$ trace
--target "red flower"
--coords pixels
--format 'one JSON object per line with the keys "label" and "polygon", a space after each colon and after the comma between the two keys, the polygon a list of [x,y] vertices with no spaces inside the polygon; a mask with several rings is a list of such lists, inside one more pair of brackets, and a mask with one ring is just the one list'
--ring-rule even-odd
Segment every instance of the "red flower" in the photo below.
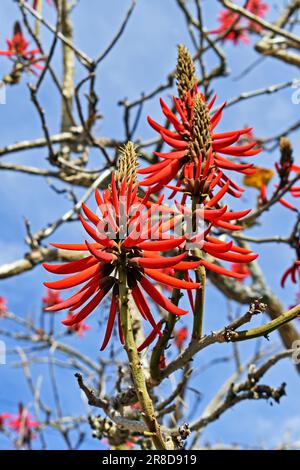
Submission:
{"label": "red flower", "polygon": [[[75,332],[78,336],[82,337],[87,330],[88,332],[91,328],[90,326],[86,325],[84,321],[82,321],[80,322],[75,324],[68,327],[68,331],[71,333]],[[72,320],[74,316],[72,313],[69,313],[66,320]]]}
{"label": "red flower", "polygon": [[32,71],[32,67],[39,69],[43,69],[43,66],[37,63],[44,59],[35,57],[41,52],[38,48],[32,49],[28,49],[29,43],[26,39],[21,30],[21,28],[18,22],[16,22],[13,37],[6,40],[8,48],[5,50],[0,50],[0,54],[14,59],[14,60],[21,61],[24,65],[28,66],[29,70]]}
{"label": "red flower", "polygon": [[220,24],[219,28],[208,32],[214,34],[218,34],[222,35],[227,32],[224,37],[221,38],[223,42],[227,40],[233,42],[236,46],[240,42],[247,44],[250,42],[247,33],[247,29],[241,25],[241,23],[239,15],[228,10],[222,10],[219,15],[218,20]]}
{"label": "red flower", "polygon": [[[290,177],[295,178],[293,177],[297,175],[292,175],[293,172],[299,175],[300,171],[300,166],[296,165],[288,161],[284,163],[275,163],[276,170],[281,179],[281,186],[283,187],[289,183]],[[295,205],[291,203],[284,198],[281,198],[279,201],[283,206],[289,209],[294,211],[298,211]],[[288,191],[291,196],[296,198],[300,197],[300,186],[292,186]]]}
{"label": "red flower", "polygon": [[246,263],[232,263],[231,268],[232,271],[236,273],[243,275],[243,278],[237,280],[241,282],[250,276],[250,272],[248,267]]}
{"label": "red flower", "polygon": [[45,296],[42,299],[42,301],[44,305],[44,309],[48,309],[47,308],[55,305],[63,301],[60,292],[58,292],[53,290],[47,289]]}
{"label": "red flower", "polygon": [[[165,285],[189,290],[199,288],[199,283],[178,279],[161,272],[162,268],[189,269],[189,262],[185,260],[183,268],[181,263],[187,256],[187,252],[182,252],[172,257],[153,256],[153,252],[175,249],[185,241],[185,236],[177,238],[167,233],[180,220],[174,216],[170,223],[152,222],[152,215],[163,208],[158,204],[147,206],[149,194],[142,201],[137,197],[138,185],[131,180],[129,185],[125,178],[118,186],[114,176],[112,176],[111,187],[104,192],[103,199],[97,190],[95,196],[102,217],[97,216],[83,203],[82,210],[95,229],[80,215],[83,228],[95,242],[91,243],[86,240],[83,244],[53,244],[57,248],[88,253],[88,256],[78,261],[56,265],[44,264],[44,268],[55,274],[70,275],[59,281],[45,283],[46,287],[56,290],[63,290],[86,283],[80,290],[65,301],[48,308],[47,311],[56,311],[68,308],[71,312],[78,311],[71,317],[62,322],[69,327],[83,321],[101,302],[106,295],[112,291],[110,311],[105,335],[101,350],[105,348],[111,336],[116,317],[118,316],[119,276],[120,272],[126,272],[128,288],[137,307],[141,314],[151,325],[156,334],[162,335],[154,319],[143,291],[158,304],[172,314],[183,315],[188,312],[171,303],[153,284],[153,280]],[[122,330],[119,322],[120,341],[123,342]]]}
{"label": "red flower", "polygon": [[11,415],[11,418],[8,424],[9,427],[19,434],[26,435],[31,434],[31,438],[32,436],[32,430],[38,427],[39,423],[37,421],[33,421],[31,416],[26,409],[21,403],[19,406],[19,411],[17,415]]}
{"label": "red flower", "polygon": [[[186,180],[191,179],[199,181],[193,189],[193,194],[207,193],[216,186],[223,187],[228,184],[226,192],[238,198],[244,191],[224,174],[223,170],[237,171],[244,174],[250,174],[255,172],[251,163],[236,163],[228,160],[227,156],[246,157],[257,155],[262,149],[255,148],[256,142],[244,145],[233,146],[241,136],[248,133],[251,129],[244,129],[221,133],[216,133],[215,129],[221,119],[225,103],[211,116],[211,109],[216,98],[215,96],[208,105],[203,95],[198,91],[196,85],[183,99],[173,97],[174,104],[179,116],[179,119],[161,99],[161,105],[163,113],[174,130],[170,131],[169,126],[163,127],[148,116],[148,122],[161,136],[165,143],[172,147],[172,151],[165,153],[154,153],[162,160],[157,163],[139,170],[139,174],[148,175],[140,186],[150,187],[151,192],[159,191],[178,176],[178,181],[176,187],[171,187],[173,191],[172,196],[183,187],[182,191],[186,192],[186,186],[190,185]],[[187,191],[192,192],[189,186]]]}
{"label": "red flower", "polygon": [[188,331],[187,327],[182,327],[177,331],[175,333],[175,343],[178,349],[182,349],[184,343],[188,337]]}
{"label": "red flower", "polygon": [[298,278],[298,282],[300,279],[300,261],[295,261],[291,267],[286,270],[281,279],[281,287],[283,288],[285,285],[286,281],[288,277],[291,277],[292,282],[295,284],[297,283],[297,276]]}
{"label": "red flower", "polygon": [[[247,9],[248,10],[255,15],[261,18],[264,18],[269,9],[269,6],[265,3],[260,0],[248,0]],[[253,21],[249,21],[249,22],[248,26],[250,31],[257,32],[258,32],[262,31],[263,27]]]}
{"label": "red flower", "polygon": [[0,297],[0,316],[4,316],[8,311],[7,303],[7,299],[5,297],[1,296]]}

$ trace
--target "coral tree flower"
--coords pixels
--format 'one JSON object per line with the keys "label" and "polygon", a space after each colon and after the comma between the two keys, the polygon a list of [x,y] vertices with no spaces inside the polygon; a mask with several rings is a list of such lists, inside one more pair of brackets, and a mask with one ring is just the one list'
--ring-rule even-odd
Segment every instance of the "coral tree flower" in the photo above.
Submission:
{"label": "coral tree flower", "polygon": [[[246,8],[252,13],[257,16],[261,18],[264,18],[269,9],[269,6],[261,0],[248,0],[247,6]],[[263,27],[255,22],[256,21],[249,21],[248,26],[249,30],[254,32],[258,32],[262,31]]]}
{"label": "coral tree flower", "polygon": [[[277,172],[280,179],[279,186],[278,184],[277,189],[282,189],[286,186],[295,178],[300,174],[300,166],[294,164],[293,151],[291,143],[288,138],[282,137],[280,140],[280,147],[281,157],[280,161],[275,163],[275,167]],[[300,186],[295,185],[290,187],[288,192],[291,196],[296,198],[300,197]],[[284,198],[281,198],[279,201],[283,206],[293,211],[297,211],[296,206]]]}
{"label": "coral tree flower", "polygon": [[[46,309],[49,311],[56,311],[68,308],[73,314],[72,318],[68,317],[62,324],[70,327],[81,322],[98,307],[108,293],[112,292],[107,328],[101,350],[105,348],[111,336],[116,317],[118,318],[120,340],[124,341],[120,323],[118,303],[119,291],[119,272],[126,272],[128,289],[142,317],[149,322],[156,333],[162,334],[152,315],[145,293],[159,305],[172,314],[183,315],[188,312],[171,303],[154,285],[153,281],[164,285],[187,290],[199,288],[201,284],[190,281],[181,280],[160,271],[167,266],[176,269],[188,269],[188,260],[181,265],[189,253],[180,251],[173,256],[158,256],[157,252],[176,250],[185,240],[185,236],[177,238],[168,233],[171,224],[158,221],[152,222],[151,214],[161,209],[159,204],[148,204],[149,194],[142,199],[138,196],[139,187],[135,177],[136,163],[136,154],[133,144],[128,143],[123,150],[118,171],[111,179],[111,185],[104,193],[102,197],[97,189],[94,196],[100,212],[99,217],[83,203],[82,208],[87,220],[81,215],[80,220],[85,231],[94,240],[76,244],[54,244],[55,247],[88,254],[83,259],[58,265],[44,264],[46,270],[55,274],[68,275],[61,280],[45,283],[46,287],[56,290],[68,289],[84,284],[78,291],[66,300]],[[174,217],[171,225],[177,223]]]}
{"label": "coral tree flower", "polygon": [[61,293],[50,289],[47,289],[46,294],[43,296],[42,301],[45,309],[63,301],[63,300],[61,297]]}
{"label": "coral tree flower", "polygon": [[300,261],[298,260],[293,263],[292,266],[287,269],[283,275],[281,279],[281,286],[282,288],[285,287],[285,284],[288,278],[290,277],[293,283],[296,284],[300,279]]}
{"label": "coral tree flower", "polygon": [[175,334],[175,343],[178,349],[182,349],[184,342],[187,340],[188,336],[188,331],[187,327],[182,327],[176,331]]}
{"label": "coral tree flower", "polygon": [[7,39],[7,46],[8,46],[6,50],[0,50],[0,55],[6,56],[10,58],[20,62],[27,66],[28,64],[30,71],[32,66],[38,69],[43,69],[43,67],[39,62],[43,59],[35,57],[40,53],[39,48],[29,49],[29,43],[23,34],[19,23],[16,22],[12,39]]}
{"label": "coral tree flower", "polygon": [[23,436],[24,442],[29,442],[33,436],[32,431],[38,427],[39,423],[33,420],[32,417],[25,407],[21,403],[19,406],[19,411],[17,415],[11,415],[7,425],[17,433]]}
{"label": "coral tree flower", "polygon": [[[80,322],[75,324],[68,327],[68,332],[72,334],[72,333],[76,333],[78,337],[83,337],[84,333],[87,331],[91,330],[91,328],[88,324],[87,326],[84,321],[82,321]],[[74,315],[71,313],[70,312],[66,320],[72,320]]]}
{"label": "coral tree flower", "polygon": [[247,28],[242,25],[239,15],[230,11],[226,9],[227,10],[223,10],[219,13],[218,20],[220,25],[217,29],[209,31],[212,34],[218,34],[222,36],[222,41],[232,41],[235,46],[240,42],[247,44],[250,42],[248,35]]}
{"label": "coral tree flower", "polygon": [[231,268],[232,271],[243,275],[243,279],[239,279],[240,282],[244,281],[246,278],[250,277],[250,271],[246,263],[232,263]]}
{"label": "coral tree flower", "polygon": [[[220,107],[215,113],[211,114],[211,110],[216,98],[207,103],[202,93],[198,91],[195,78],[191,89],[186,87],[185,92],[179,90],[180,98],[172,97],[177,114],[176,116],[161,98],[160,102],[163,112],[172,130],[159,124],[148,116],[148,121],[155,131],[159,133],[164,142],[171,147],[171,152],[155,152],[161,161],[138,171],[147,177],[142,181],[141,186],[150,188],[150,192],[157,192],[170,183],[173,179],[178,178],[177,184],[172,195],[181,190],[195,194],[200,193],[210,193],[215,186],[222,188],[227,185],[226,192],[238,198],[244,190],[226,176],[225,171],[235,171],[245,174],[251,174],[255,172],[252,163],[237,163],[229,160],[228,156],[241,158],[255,156],[262,150],[256,147],[256,141],[245,145],[235,145],[243,134],[247,134],[251,129],[243,129],[220,133],[216,133],[216,127],[220,121],[225,104]],[[183,46],[179,46],[179,52],[177,70],[177,77],[182,74],[183,67],[180,62],[193,62],[188,52]],[[189,179],[197,179],[197,185],[193,189],[189,188]]]}

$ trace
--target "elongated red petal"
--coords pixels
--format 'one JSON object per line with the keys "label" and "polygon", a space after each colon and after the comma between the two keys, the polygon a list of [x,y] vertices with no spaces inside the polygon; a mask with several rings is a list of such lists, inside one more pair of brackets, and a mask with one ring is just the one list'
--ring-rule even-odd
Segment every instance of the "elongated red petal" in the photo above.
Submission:
{"label": "elongated red petal", "polygon": [[83,303],[96,292],[99,288],[100,275],[95,277],[87,283],[85,287],[75,294],[68,299],[64,301],[52,306],[45,309],[47,311],[59,311],[68,308],[74,307],[80,303],[83,302]]}
{"label": "elongated red petal", "polygon": [[103,351],[106,347],[111,337],[116,316],[117,312],[117,304],[114,294],[112,297],[109,315],[105,335],[100,351]]}
{"label": "elongated red petal", "polygon": [[102,289],[101,291],[96,294],[93,298],[81,311],[76,314],[71,318],[63,321],[61,322],[66,326],[72,326],[82,321],[98,306],[105,296],[107,294],[108,290],[106,289]]}
{"label": "elongated red petal", "polygon": [[131,289],[132,295],[137,307],[143,315],[146,318],[159,336],[163,336],[160,330],[157,326],[155,321],[151,313],[150,309],[144,296],[137,284],[136,286]]}
{"label": "elongated red petal", "polygon": [[86,216],[93,224],[97,226],[98,224],[102,224],[102,223],[98,216],[96,215],[83,203],[82,205],[82,209],[84,212]]}
{"label": "elongated red petal", "polygon": [[153,279],[165,285],[181,289],[193,289],[198,288],[202,285],[198,283],[193,283],[187,282],[183,280],[172,277],[162,272],[151,269],[145,269],[145,273]]}
{"label": "elongated red petal", "polygon": [[117,260],[117,256],[111,253],[107,253],[107,252],[95,249],[88,241],[85,241],[86,244],[90,252],[95,258],[101,262],[105,263],[109,263]]}
{"label": "elongated red petal", "polygon": [[174,151],[166,153],[154,152],[155,155],[168,160],[168,159],[171,160],[183,158],[186,155],[187,151],[185,150],[181,150],[177,151]]}
{"label": "elongated red petal", "polygon": [[156,251],[161,251],[170,250],[177,247],[183,243],[186,239],[186,236],[176,238],[170,237],[170,239],[166,240],[150,241],[146,241],[139,244],[139,248],[142,248],[143,250]]}
{"label": "elongated red petal", "polygon": [[[88,250],[87,246],[83,243],[84,244],[66,244],[54,243],[50,243],[53,247],[64,250],[79,251],[88,251]],[[104,245],[102,245],[98,243],[92,243],[94,244],[90,244],[95,248],[100,248]]]}
{"label": "elongated red petal", "polygon": [[69,274],[74,273],[85,270],[86,269],[96,264],[97,264],[97,260],[90,256],[88,256],[88,257],[81,260],[71,262],[57,265],[52,265],[47,263],[43,263],[42,266],[49,272],[57,274]]}
{"label": "elongated red petal", "polygon": [[101,267],[99,263],[97,263],[97,264],[83,271],[72,276],[67,277],[61,280],[52,282],[45,282],[44,285],[49,288],[52,289],[56,290],[65,289],[76,286],[92,278],[95,274],[99,273]]}
{"label": "elongated red petal", "polygon": [[153,259],[138,257],[130,259],[132,263],[136,263],[140,266],[144,268],[157,269],[162,269],[167,267],[171,267],[175,265],[184,259],[187,255],[187,253],[183,253],[177,256],[167,258],[161,257],[157,257]]}
{"label": "elongated red petal", "polygon": [[146,338],[143,343],[139,346],[138,347],[138,352],[140,352],[142,351],[152,343],[157,336],[157,328],[160,329],[164,322],[163,320],[162,320],[157,323],[156,328],[153,328],[151,332]]}
{"label": "elongated red petal", "polygon": [[106,236],[101,234],[94,229],[80,216],[79,217],[79,218],[87,233],[98,243],[99,243],[104,246],[111,247],[115,245],[114,241],[110,239]]}
{"label": "elongated red petal", "polygon": [[206,268],[212,271],[222,275],[239,279],[244,279],[244,274],[240,274],[226,269],[221,266],[217,265],[206,260],[202,260],[201,264]]}
{"label": "elongated red petal", "polygon": [[161,293],[150,281],[143,276],[139,281],[141,285],[143,288],[152,299],[159,305],[164,308],[171,313],[177,315],[181,316],[187,314],[188,312],[180,308],[175,305],[162,294]]}

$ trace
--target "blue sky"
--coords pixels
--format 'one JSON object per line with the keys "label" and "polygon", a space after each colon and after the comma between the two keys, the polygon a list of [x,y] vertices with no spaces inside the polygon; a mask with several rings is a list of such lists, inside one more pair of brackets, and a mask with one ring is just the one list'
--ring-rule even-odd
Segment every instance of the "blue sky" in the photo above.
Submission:
{"label": "blue sky", "polygon": [[[137,5],[123,37],[100,67],[96,87],[100,97],[99,110],[105,117],[97,126],[97,135],[123,138],[122,112],[117,103],[122,98],[134,99],[143,91],[150,91],[163,81],[176,62],[176,45],[180,43],[190,44],[183,18],[173,0],[137,0]],[[288,383],[287,390],[288,396],[279,406],[261,402],[245,403],[234,408],[205,431],[202,441],[272,446],[289,430],[300,438],[299,398],[299,379],[290,360],[285,360],[266,375],[266,382],[276,386],[284,381]],[[0,188],[1,206],[0,264],[10,262],[23,256],[26,246],[23,241],[25,234],[23,218],[29,216],[34,231],[52,221],[69,208],[68,201],[53,193],[42,179],[2,171]],[[264,137],[275,134],[297,120],[300,108],[292,103],[292,88],[280,93],[243,102],[225,112],[220,129],[232,129],[249,125],[254,126],[256,136]],[[91,56],[95,56],[105,49],[122,20],[129,3],[123,0],[81,0],[74,14],[76,44]],[[218,95],[218,102],[231,98],[242,92],[294,79],[300,78],[296,69],[268,59],[242,80],[234,80],[257,56],[248,45],[234,47],[226,44],[225,50],[228,54],[231,76],[214,82],[213,89]],[[33,78],[29,76],[23,79],[21,84],[7,89],[7,104],[0,106],[0,146],[24,139],[38,138],[42,135],[38,117],[29,99],[27,84]],[[10,310],[21,315],[38,315],[44,290],[42,282],[47,277],[40,266],[22,276],[1,281],[0,294],[8,297]],[[284,292],[279,285],[281,273],[292,262],[293,254],[283,246],[268,245],[263,248],[259,246],[261,261],[270,284],[286,306],[294,302],[295,287],[288,285]],[[33,402],[21,372],[9,365],[0,367],[1,386],[0,397],[0,411],[14,412],[18,401]],[[202,410],[222,383],[233,371],[233,365],[220,364],[195,377],[193,384],[203,395],[198,411]],[[292,213],[277,206],[271,213],[263,216],[262,226],[252,232],[267,236],[273,234],[287,235],[293,221]],[[226,307],[222,296],[210,285],[208,289],[205,329],[208,332],[226,323]],[[84,410],[73,376],[74,371],[58,371],[58,378],[64,392],[62,397],[65,413],[70,414],[79,409]],[[48,123],[52,132],[59,132],[57,93],[52,84],[46,80],[40,96],[47,113]],[[5,39],[10,36],[14,20],[18,18],[16,6],[12,0],[3,0],[0,7],[1,15],[0,49],[5,47]],[[88,321],[94,328],[84,339],[69,338],[70,344],[78,345],[92,357],[96,357],[101,337],[101,329],[95,316]],[[5,157],[5,161],[46,166],[46,148]],[[144,119],[148,113],[159,120],[160,110],[157,97],[145,106],[136,137],[150,138],[154,135]],[[211,348],[195,360],[195,370],[215,357],[231,354],[231,345]],[[80,240],[81,229],[74,223],[60,230],[48,241]],[[217,0],[204,0],[205,22],[208,28],[216,27]],[[272,167],[279,155],[264,153],[257,157],[259,165]],[[55,431],[48,431],[50,448],[64,448]],[[255,202],[255,190],[250,189],[240,203],[250,208]],[[242,357],[246,360],[256,346],[251,343],[241,347]],[[100,444],[88,436],[83,448],[92,449],[101,448]],[[49,404],[53,403],[52,392],[45,378],[43,390]],[[9,61],[0,57],[0,76],[9,71]],[[297,132],[291,136],[297,164],[298,136]],[[38,366],[32,371],[35,379],[43,372],[42,367]],[[92,166],[100,166],[99,155],[94,153]],[[7,441],[0,436],[0,449],[7,448]],[[50,6],[44,9],[51,22],[53,15]],[[45,31],[42,36],[47,46],[51,36]],[[187,398],[192,407],[196,397],[191,393]],[[276,333],[271,336],[275,346],[280,344]],[[270,5],[270,18],[276,14],[272,1]],[[61,59],[57,55],[54,62],[59,68]],[[162,95],[168,100],[169,90]],[[240,307],[233,305],[234,311],[240,311]],[[83,75],[79,69],[77,79]],[[237,202],[231,200],[233,208]]]}

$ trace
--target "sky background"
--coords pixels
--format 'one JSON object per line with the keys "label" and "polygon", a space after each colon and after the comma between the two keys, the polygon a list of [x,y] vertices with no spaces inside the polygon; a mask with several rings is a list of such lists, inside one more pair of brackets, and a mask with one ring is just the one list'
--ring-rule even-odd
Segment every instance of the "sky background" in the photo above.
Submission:
{"label": "sky background", "polygon": [[[165,79],[176,63],[176,44],[183,43],[190,46],[183,17],[173,0],[137,0],[137,5],[123,37],[99,68],[96,89],[100,97],[99,112],[106,117],[97,124],[96,135],[124,139],[122,112],[118,102],[121,98],[135,99],[144,91],[150,91]],[[202,443],[240,443],[251,447],[260,446],[271,447],[286,439],[300,439],[299,392],[299,378],[288,358],[276,366],[265,377],[265,383],[276,386],[286,381],[288,398],[282,400],[280,406],[261,401],[241,404],[229,411],[204,431]],[[29,217],[34,232],[57,218],[70,207],[70,202],[52,191],[42,178],[2,171],[0,188],[1,214],[0,265],[22,257],[26,251],[24,217]],[[243,102],[225,112],[219,130],[229,130],[249,125],[254,126],[255,136],[264,137],[280,132],[298,119],[300,107],[292,103],[293,88],[289,88],[280,93]],[[214,81],[213,89],[218,95],[218,103],[250,90],[300,78],[297,69],[269,59],[264,60],[262,64],[241,80],[236,79],[243,70],[258,57],[249,44],[237,46],[225,45],[231,76]],[[75,43],[91,57],[97,56],[108,44],[121,22],[129,6],[126,0],[81,0],[73,15],[75,30]],[[27,75],[20,85],[8,88],[6,105],[0,105],[0,146],[21,140],[42,137],[39,119],[30,101],[27,83],[35,79]],[[211,347],[196,359],[193,385],[201,394],[201,399],[191,392],[187,398],[192,411],[190,421],[203,409],[223,382],[233,371],[233,365],[221,364],[203,372],[200,368],[213,358],[232,354],[231,345]],[[24,275],[0,282],[0,295],[7,297],[11,311],[24,316],[40,314],[41,300],[44,293],[42,282],[50,277],[40,266]],[[283,245],[269,245],[265,247],[257,246],[263,268],[269,283],[286,307],[293,304],[297,289],[289,284],[283,291],[280,286],[280,276],[293,260],[293,253]],[[22,401],[30,406],[32,398],[20,370],[12,366],[17,357],[9,357],[7,366],[0,366],[0,412],[15,412],[18,401]],[[263,216],[261,226],[250,233],[265,236],[275,234],[288,235],[293,222],[293,214],[277,205],[271,212]],[[227,308],[223,298],[215,288],[209,286],[206,304],[205,332],[209,332],[225,325]],[[58,382],[63,390],[62,401],[65,414],[73,415],[76,409],[85,412],[73,375],[75,371],[58,371]],[[98,315],[93,315],[87,322],[93,329],[82,339],[77,337],[67,338],[68,343],[77,346],[93,358],[97,355],[103,331],[99,323],[105,314],[102,309]],[[59,101],[52,83],[46,79],[39,98],[46,111],[50,132],[59,132]],[[2,0],[0,8],[1,16],[0,48],[5,48],[5,39],[11,36],[14,21],[19,18],[17,7],[12,0]],[[154,131],[145,123],[147,114],[160,121],[158,97],[145,105],[136,136],[145,139],[154,138]],[[5,157],[4,161],[47,167],[46,148]],[[79,224],[71,224],[57,231],[49,241],[80,241],[82,234]],[[203,0],[205,24],[208,29],[216,28],[219,8],[217,0]],[[265,152],[256,157],[259,165],[272,168],[278,157],[277,151],[272,154]],[[233,207],[252,207],[257,193],[251,187],[241,202],[231,201]],[[50,449],[65,447],[56,431],[49,429],[46,433]],[[49,405],[53,405],[52,391],[45,376],[42,391]],[[84,449],[97,449],[105,446],[91,438],[88,429]],[[242,344],[241,353],[244,360],[250,357],[257,344]],[[295,159],[298,165],[299,131],[291,135]],[[10,64],[6,58],[0,56],[0,77],[9,72]],[[275,17],[282,2],[270,2],[269,19]],[[50,21],[54,21],[53,10],[46,4],[44,13]],[[100,167],[99,155],[94,151],[91,164],[95,167]],[[33,370],[35,380],[46,370],[37,365]],[[46,49],[52,36],[43,30],[43,39]],[[279,337],[275,332],[271,337],[274,348],[280,345]],[[8,441],[0,435],[0,449],[8,448]],[[57,52],[53,63],[60,69],[60,57]],[[243,312],[242,308],[233,303],[233,312]],[[168,381],[162,386],[165,391],[173,384]],[[76,72],[77,81],[82,77],[82,69]],[[58,314],[57,328],[64,314]],[[170,94],[169,90],[162,95],[167,100]],[[59,182],[54,182],[58,188],[66,187]],[[39,447],[38,439],[33,445]],[[180,324],[189,324],[187,319]]]}

